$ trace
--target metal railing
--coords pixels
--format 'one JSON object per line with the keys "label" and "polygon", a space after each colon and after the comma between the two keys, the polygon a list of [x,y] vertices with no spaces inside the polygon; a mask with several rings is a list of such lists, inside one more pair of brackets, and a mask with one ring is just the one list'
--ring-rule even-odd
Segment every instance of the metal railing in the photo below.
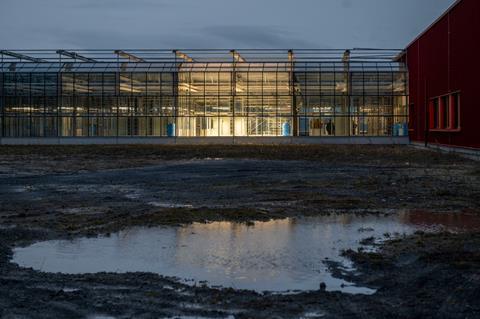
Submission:
{"label": "metal railing", "polygon": [[176,62],[238,62],[293,62],[314,62],[319,61],[344,62],[345,53],[349,52],[349,61],[366,62],[389,62],[394,61],[404,52],[399,49],[384,49],[354,48],[352,49],[240,49],[236,50],[224,49],[123,49],[92,49],[84,50],[68,49],[56,50],[48,49],[26,50],[0,50],[0,61],[5,63],[16,62],[53,62],[57,63],[68,62],[102,63],[109,62],[133,62],[137,63]]}

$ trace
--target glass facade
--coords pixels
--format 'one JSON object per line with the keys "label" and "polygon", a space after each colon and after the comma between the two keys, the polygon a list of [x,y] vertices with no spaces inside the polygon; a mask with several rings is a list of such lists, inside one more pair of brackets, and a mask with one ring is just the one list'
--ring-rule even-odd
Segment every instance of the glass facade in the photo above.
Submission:
{"label": "glass facade", "polygon": [[240,59],[212,61],[180,60],[150,62],[125,60],[98,62],[70,61],[64,62],[2,61],[0,72],[1,136],[6,137],[58,137],[150,136],[206,137],[215,136],[383,136],[406,135],[407,111],[407,74],[403,63],[391,61],[358,61],[293,59],[279,59],[272,54],[271,58],[255,61]]}

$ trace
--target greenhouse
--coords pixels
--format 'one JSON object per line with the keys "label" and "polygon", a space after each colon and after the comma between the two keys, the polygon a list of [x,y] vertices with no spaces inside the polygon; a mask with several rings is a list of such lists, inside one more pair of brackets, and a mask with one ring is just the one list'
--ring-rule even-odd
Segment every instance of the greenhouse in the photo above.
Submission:
{"label": "greenhouse", "polygon": [[82,50],[47,50],[1,51],[0,76],[0,133],[2,137],[144,137],[299,136],[321,137],[326,136],[407,136],[408,109],[407,74],[404,63],[395,58],[402,52],[391,50],[355,50]]}

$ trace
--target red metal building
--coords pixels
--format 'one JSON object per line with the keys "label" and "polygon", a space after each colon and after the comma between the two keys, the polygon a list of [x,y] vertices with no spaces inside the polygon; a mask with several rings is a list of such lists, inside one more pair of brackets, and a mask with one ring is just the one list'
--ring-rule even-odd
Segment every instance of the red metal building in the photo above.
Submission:
{"label": "red metal building", "polygon": [[409,112],[410,116],[409,127],[410,138],[414,142],[426,142],[441,146],[458,147],[480,149],[480,64],[477,59],[480,53],[480,0],[459,0],[452,5],[448,11],[444,14],[410,44],[409,44],[403,57],[407,63],[409,71],[409,85],[410,97]]}

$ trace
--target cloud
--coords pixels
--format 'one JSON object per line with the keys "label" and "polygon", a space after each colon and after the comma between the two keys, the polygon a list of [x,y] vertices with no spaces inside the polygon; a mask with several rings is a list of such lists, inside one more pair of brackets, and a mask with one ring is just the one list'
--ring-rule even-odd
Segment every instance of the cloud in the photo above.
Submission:
{"label": "cloud", "polygon": [[357,46],[368,47],[400,47],[407,43],[437,17],[454,0],[361,0],[301,0],[302,5],[293,5],[289,0],[243,0],[239,3],[223,0],[7,0],[0,0],[0,45],[4,48],[175,48],[340,48]]}
{"label": "cloud", "polygon": [[177,28],[175,34],[165,29],[162,33],[155,30],[132,29],[127,31],[121,30],[107,30],[91,28],[57,30],[53,32],[42,30],[38,32],[55,35],[57,43],[62,43],[64,47],[76,49],[103,48],[114,49],[151,48],[162,49],[190,49],[223,48],[235,49],[248,48],[281,48],[285,49],[296,48],[327,48],[328,46],[309,41],[294,33],[279,27],[255,26],[209,26],[200,28],[191,28],[185,27],[181,29]]}
{"label": "cloud", "polygon": [[307,48],[318,47],[318,45],[306,39],[300,35],[295,34],[284,28],[267,26],[243,26],[238,25],[234,26],[209,26],[202,29],[202,33],[209,37],[215,38],[218,42],[226,44],[233,48]]}
{"label": "cloud", "polygon": [[341,4],[343,8],[351,8],[353,4],[352,1],[353,0],[342,0]]}
{"label": "cloud", "polygon": [[113,10],[122,9],[120,10],[136,8],[135,9],[141,8],[140,9],[147,7],[151,9],[154,8],[163,7],[174,6],[174,2],[166,0],[85,0],[81,1],[64,1],[63,3],[72,7],[73,8],[93,10],[106,9]]}

